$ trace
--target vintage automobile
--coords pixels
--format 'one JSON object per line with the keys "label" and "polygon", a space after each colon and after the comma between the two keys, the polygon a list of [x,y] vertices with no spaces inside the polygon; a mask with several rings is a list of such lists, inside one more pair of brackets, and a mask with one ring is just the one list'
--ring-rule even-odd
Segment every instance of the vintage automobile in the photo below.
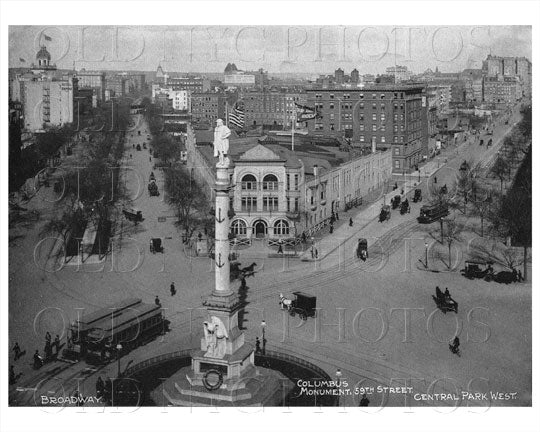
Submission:
{"label": "vintage automobile", "polygon": [[135,222],[135,225],[136,224],[143,221],[142,213],[140,210],[133,208],[129,208],[131,209],[123,209],[122,212],[126,218],[130,221]]}
{"label": "vintage automobile", "polygon": [[162,244],[162,239],[160,238],[152,238],[150,241],[150,252],[152,253],[156,253],[161,252],[159,253],[164,253],[164,248]]}
{"label": "vintage automobile", "polygon": [[417,188],[414,192],[413,201],[415,203],[419,201],[422,201],[422,190]]}
{"label": "vintage automobile", "polygon": [[399,195],[395,195],[393,199],[392,197],[391,203],[392,205],[392,209],[395,209],[399,207],[401,202],[401,196]]}
{"label": "vintage automobile", "polygon": [[417,219],[419,223],[431,223],[438,220],[443,217],[447,216],[449,213],[448,207],[444,204],[434,204],[432,205],[422,206],[420,210],[420,214]]}
{"label": "vintage automobile", "polygon": [[400,208],[400,214],[403,215],[409,212],[409,208],[410,210],[408,199],[406,199],[401,203]]}
{"label": "vintage automobile", "polygon": [[367,239],[363,238],[358,239],[358,243],[356,251],[356,256],[364,261],[368,258],[368,244]]}
{"label": "vintage automobile", "polygon": [[458,305],[456,301],[452,299],[451,295],[446,295],[442,293],[440,289],[437,286],[436,291],[436,295],[431,295],[436,304],[439,309],[444,313],[448,312],[452,312],[458,313]]}
{"label": "vintage automobile", "polygon": [[465,277],[469,279],[484,279],[485,281],[489,281],[493,280],[494,276],[494,272],[492,266],[493,262],[469,261],[465,261],[465,267],[461,270],[461,274]]}
{"label": "vintage automobile", "polygon": [[291,304],[288,310],[291,316],[295,316],[297,313],[301,318],[303,320],[307,320],[308,317],[316,317],[316,296],[315,296],[298,291],[292,294],[296,297],[291,302]]}
{"label": "vintage automobile", "polygon": [[391,209],[390,205],[383,205],[381,208],[380,214],[379,217],[379,222],[382,222],[386,220],[390,220],[391,216]]}

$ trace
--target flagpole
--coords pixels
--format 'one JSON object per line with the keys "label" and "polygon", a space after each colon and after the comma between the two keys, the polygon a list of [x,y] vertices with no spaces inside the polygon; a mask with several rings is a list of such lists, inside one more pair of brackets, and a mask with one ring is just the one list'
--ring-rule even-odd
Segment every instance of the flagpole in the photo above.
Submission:
{"label": "flagpole", "polygon": [[293,119],[292,123],[291,136],[292,140],[291,141],[292,150],[294,153],[294,140],[295,126],[297,113],[296,110],[296,104],[293,109]]}

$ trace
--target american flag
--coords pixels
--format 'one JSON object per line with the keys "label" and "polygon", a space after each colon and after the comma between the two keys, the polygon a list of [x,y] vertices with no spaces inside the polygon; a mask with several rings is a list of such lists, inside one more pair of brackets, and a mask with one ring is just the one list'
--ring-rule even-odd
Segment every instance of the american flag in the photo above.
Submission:
{"label": "american flag", "polygon": [[229,123],[234,125],[238,127],[239,128],[244,128],[245,124],[245,115],[242,107],[240,107],[237,102],[237,105],[236,103],[234,109],[229,115]]}

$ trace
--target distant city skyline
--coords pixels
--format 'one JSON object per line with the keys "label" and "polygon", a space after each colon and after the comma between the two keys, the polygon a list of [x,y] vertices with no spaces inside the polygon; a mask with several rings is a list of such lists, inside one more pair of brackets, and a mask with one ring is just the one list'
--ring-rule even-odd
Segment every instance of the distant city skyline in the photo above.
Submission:
{"label": "distant city skyline", "polygon": [[468,68],[480,68],[487,55],[526,57],[532,59],[531,26],[382,26],[374,27],[352,26],[141,26],[135,27],[121,26],[9,26],[9,67],[30,67],[40,46],[45,44],[52,57],[51,61],[60,69],[128,71],[155,71],[160,64],[165,72],[222,73],[227,63],[235,63],[240,70],[266,69],[270,74],[287,73],[309,76],[332,73],[339,67],[348,75],[354,67],[362,74],[384,74],[388,66],[402,65],[417,74],[429,68],[434,70],[438,67],[441,72],[455,72]]}

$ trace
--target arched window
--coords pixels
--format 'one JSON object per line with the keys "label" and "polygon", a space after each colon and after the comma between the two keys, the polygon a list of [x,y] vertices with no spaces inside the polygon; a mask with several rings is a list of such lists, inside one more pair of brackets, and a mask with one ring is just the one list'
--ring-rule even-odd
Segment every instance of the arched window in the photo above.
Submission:
{"label": "arched window", "polygon": [[237,219],[232,222],[231,227],[230,229],[232,234],[237,235],[246,235],[247,233],[247,226],[245,222],[243,220]]}
{"label": "arched window", "polygon": [[277,235],[289,235],[289,225],[287,221],[280,219],[281,220],[277,220],[274,224],[274,234]]}
{"label": "arched window", "polygon": [[254,175],[248,174],[243,176],[241,182],[243,191],[244,190],[256,190],[257,188],[257,180]]}
{"label": "arched window", "polygon": [[263,190],[277,190],[278,188],[278,180],[276,176],[272,174],[269,174],[263,177]]}

